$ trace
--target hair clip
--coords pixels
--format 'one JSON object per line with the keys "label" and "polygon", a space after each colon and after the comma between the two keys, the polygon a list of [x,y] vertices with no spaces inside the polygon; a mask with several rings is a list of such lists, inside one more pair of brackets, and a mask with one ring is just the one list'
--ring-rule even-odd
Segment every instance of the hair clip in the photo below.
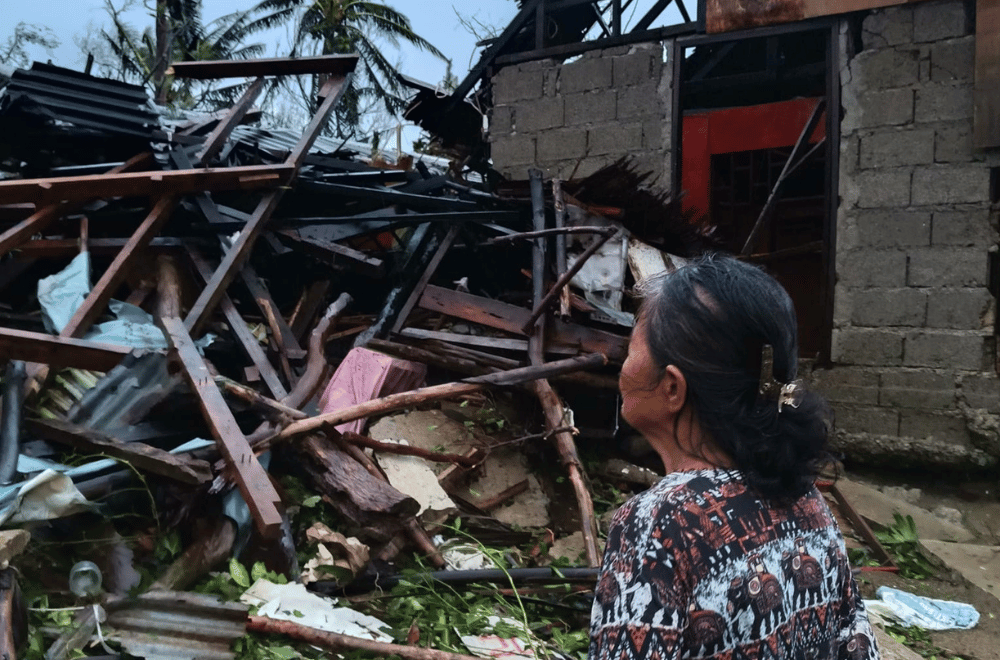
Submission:
{"label": "hair clip", "polygon": [[777,407],[779,414],[786,405],[795,408],[799,408],[804,390],[804,386],[801,380],[796,380],[789,383],[782,383],[774,379],[773,373],[774,367],[773,346],[765,343],[762,349],[759,386],[759,394],[766,399],[777,401]]}

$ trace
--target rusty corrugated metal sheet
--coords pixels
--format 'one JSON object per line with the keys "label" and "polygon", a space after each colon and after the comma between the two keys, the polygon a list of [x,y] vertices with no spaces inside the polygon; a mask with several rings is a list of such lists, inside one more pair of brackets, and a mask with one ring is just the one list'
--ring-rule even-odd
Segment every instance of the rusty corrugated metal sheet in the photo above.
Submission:
{"label": "rusty corrugated metal sheet", "polygon": [[248,607],[240,603],[226,603],[213,596],[183,592],[150,592],[138,598],[118,601],[107,606],[108,619],[104,633],[107,638],[119,643],[130,654],[146,658],[185,660],[232,660],[235,656],[230,648],[235,640],[244,635]]}

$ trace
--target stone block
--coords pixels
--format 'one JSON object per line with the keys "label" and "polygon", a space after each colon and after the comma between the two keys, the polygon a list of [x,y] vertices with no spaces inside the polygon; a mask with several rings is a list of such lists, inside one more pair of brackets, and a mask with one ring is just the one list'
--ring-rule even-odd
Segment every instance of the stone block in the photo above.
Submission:
{"label": "stone block", "polygon": [[883,48],[913,42],[913,10],[908,7],[891,7],[885,9],[872,11],[863,21],[862,32],[862,41],[864,49]]}
{"label": "stone block", "polygon": [[561,97],[539,99],[533,102],[519,104],[516,111],[517,129],[519,133],[532,133],[550,129],[562,127],[565,123],[564,101]]}
{"label": "stone block", "polygon": [[987,258],[985,250],[972,248],[930,248],[909,250],[908,264],[907,285],[918,287],[969,287],[984,286],[987,274]]}
{"label": "stone block", "polygon": [[914,115],[914,89],[893,89],[881,91],[867,89],[859,91],[852,97],[845,91],[845,115],[842,127],[845,133],[860,128],[868,128],[889,125],[900,125],[912,122]]}
{"label": "stone block", "polygon": [[972,85],[929,85],[916,90],[914,109],[914,118],[916,122],[921,123],[966,119],[971,118],[973,114],[973,90]]}
{"label": "stone block", "polygon": [[912,204],[917,205],[976,203],[989,201],[989,169],[981,165],[935,165],[933,166],[919,166],[914,170]]}
{"label": "stone block", "polygon": [[494,107],[490,115],[489,130],[491,135],[496,136],[504,136],[510,134],[514,129],[514,106],[503,105]]}
{"label": "stone block", "polygon": [[877,405],[879,392],[879,376],[877,372],[867,369],[852,367],[836,367],[832,369],[818,369],[812,372],[811,376],[812,380],[811,386],[831,402],[843,403]]}
{"label": "stone block", "polygon": [[655,82],[650,84],[628,87],[617,90],[617,118],[621,120],[645,117],[662,119],[664,115],[663,102],[658,90],[658,86]]}
{"label": "stone block", "polygon": [[601,58],[599,59],[581,59],[562,66],[559,77],[559,92],[564,95],[587,91],[607,89],[612,87],[612,64],[613,58]]}
{"label": "stone block", "polygon": [[613,73],[613,84],[615,88],[620,89],[627,86],[640,85],[654,81],[658,81],[662,65],[660,52],[648,49],[644,49],[640,51],[616,57],[612,59]]}
{"label": "stone block", "polygon": [[989,210],[984,207],[965,211],[942,211],[934,212],[932,221],[931,246],[959,246],[984,248],[995,241],[990,223]]}
{"label": "stone block", "polygon": [[568,126],[613,121],[615,117],[617,100],[614,92],[609,90],[590,93],[575,94],[564,96],[565,104],[565,125]]}
{"label": "stone block", "polygon": [[970,120],[960,120],[952,124],[938,127],[935,133],[935,162],[944,163],[966,163],[981,160],[982,156],[980,152],[974,151],[972,137],[972,126]]}
{"label": "stone block", "polygon": [[568,179],[571,175],[575,178],[578,179],[587,177],[613,162],[614,158],[606,156],[598,156],[596,157],[589,157],[579,161],[568,162],[564,164],[565,166],[560,172],[559,176],[563,179]]}
{"label": "stone block", "polygon": [[836,429],[849,433],[864,433],[880,435],[897,436],[899,432],[899,412],[895,410],[886,408],[855,406],[841,404],[834,406],[834,424]]}
{"label": "stone block", "polygon": [[983,374],[966,374],[961,377],[961,393],[970,407],[978,409],[985,409],[992,413],[1000,413],[1000,378],[994,373],[987,373]]}
{"label": "stone block", "polygon": [[878,50],[865,50],[855,56],[850,65],[856,83],[861,89],[872,90],[880,90],[911,86],[919,82],[919,65],[920,49],[903,47]]}
{"label": "stone block", "polygon": [[600,155],[611,154],[620,155],[633,151],[642,149],[643,141],[643,124],[605,124],[590,128],[587,132],[587,142],[589,155]]}
{"label": "stone block", "polygon": [[969,436],[965,421],[961,414],[944,412],[937,413],[912,410],[903,410],[901,414],[899,436],[919,439],[933,439],[937,441],[952,444],[964,445],[968,444]]}
{"label": "stone block", "polygon": [[907,370],[897,370],[883,373],[880,380],[879,405],[901,408],[946,409],[955,408],[955,377],[947,373]]}
{"label": "stone block", "polygon": [[854,240],[855,247],[870,247],[877,248],[929,246],[931,237],[931,213],[923,211],[880,209],[865,210],[858,209],[849,213],[855,228],[856,236]]}
{"label": "stone block", "polygon": [[533,137],[519,135],[503,137],[496,137],[491,144],[491,154],[494,165],[497,169],[501,169],[521,165],[530,165],[535,163],[536,157],[536,145]]}
{"label": "stone block", "polygon": [[839,364],[881,366],[897,366],[901,364],[903,348],[903,333],[885,330],[843,328],[833,330],[832,354],[834,362]]}
{"label": "stone block", "polygon": [[879,287],[884,288],[901,288],[907,286],[907,260],[905,252],[892,250],[856,250],[848,252],[838,252],[836,259],[838,286],[861,288]]}
{"label": "stone block", "polygon": [[578,159],[587,155],[587,136],[585,131],[565,129],[543,132],[538,136],[537,147],[537,157],[539,162],[546,162]]}
{"label": "stone block", "polygon": [[852,295],[853,301],[850,321],[854,326],[873,327],[903,326],[912,327],[923,327],[926,319],[928,294],[926,290],[910,288],[900,289],[872,289],[855,291]]}
{"label": "stone block", "polygon": [[858,171],[855,178],[858,193],[857,206],[863,208],[901,207],[910,205],[910,188],[912,172],[910,168],[893,168],[891,169]]}
{"label": "stone block", "polygon": [[543,72],[543,97],[553,97],[558,95],[559,87],[559,82],[560,68],[554,65],[544,71]]}
{"label": "stone block", "polygon": [[497,105],[510,104],[520,101],[537,99],[542,97],[543,87],[543,72],[539,70],[522,71],[515,67],[508,67],[500,72],[493,80],[493,88],[494,100]]}
{"label": "stone block", "polygon": [[925,331],[909,332],[905,338],[904,355],[903,362],[904,366],[949,369],[980,370],[983,366],[984,344],[984,336],[969,332]]}
{"label": "stone block", "polygon": [[975,36],[971,35],[961,38],[935,43],[930,46],[930,55],[931,61],[930,78],[931,82],[940,83],[966,82],[973,81],[975,69]]}
{"label": "stone block", "polygon": [[945,328],[967,330],[975,330],[986,329],[992,324],[994,300],[987,288],[975,288],[945,289],[936,290],[931,293],[928,301],[926,326],[930,328]]}
{"label": "stone block", "polygon": [[664,149],[663,139],[664,137],[664,131],[663,120],[656,119],[643,122],[643,149],[658,150]]}
{"label": "stone block", "polygon": [[913,33],[914,42],[930,42],[959,37],[969,34],[971,26],[965,10],[965,3],[960,0],[949,0],[942,2],[923,2],[914,6]]}
{"label": "stone block", "polygon": [[882,168],[933,163],[934,159],[935,134],[933,129],[901,129],[889,128],[862,137],[860,141],[860,167],[865,169],[870,168]]}

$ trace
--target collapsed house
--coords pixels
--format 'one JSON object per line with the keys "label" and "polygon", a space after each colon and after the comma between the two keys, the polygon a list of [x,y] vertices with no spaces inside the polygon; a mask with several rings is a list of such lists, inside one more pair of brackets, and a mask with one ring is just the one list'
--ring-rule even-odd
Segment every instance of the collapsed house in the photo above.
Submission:
{"label": "collapsed house", "polygon": [[611,3],[612,18],[587,35],[553,43],[567,12],[587,15],[590,5],[568,8],[539,0],[522,3],[522,11],[486,52],[456,93],[465,93],[483,79],[476,98],[490,112],[489,139],[494,167],[512,178],[534,165],[553,178],[584,177],[628,153],[664,188],[683,192],[683,207],[712,234],[716,246],[763,265],[785,285],[797,306],[804,370],[835,407],[838,449],[867,462],[894,465],[940,465],[977,469],[995,466],[1000,459],[997,301],[1000,291],[997,202],[1000,159],[1000,101],[994,8],[990,3],[958,0],[925,2],[765,3],[701,2],[694,20],[680,7],[685,23],[650,28],[669,2],[660,2],[628,32],[622,31],[620,3]]}

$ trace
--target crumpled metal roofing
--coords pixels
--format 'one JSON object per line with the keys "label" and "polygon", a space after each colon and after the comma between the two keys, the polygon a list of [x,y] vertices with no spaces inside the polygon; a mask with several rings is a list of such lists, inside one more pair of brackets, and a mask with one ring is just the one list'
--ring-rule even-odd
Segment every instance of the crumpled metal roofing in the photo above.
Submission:
{"label": "crumpled metal roofing", "polygon": [[160,127],[159,116],[150,103],[146,91],[143,87],[94,76],[64,68],[34,61],[31,68],[15,70],[0,100],[0,115],[19,111],[41,115],[53,121],[62,122],[81,128],[116,134],[130,135],[148,138]]}

